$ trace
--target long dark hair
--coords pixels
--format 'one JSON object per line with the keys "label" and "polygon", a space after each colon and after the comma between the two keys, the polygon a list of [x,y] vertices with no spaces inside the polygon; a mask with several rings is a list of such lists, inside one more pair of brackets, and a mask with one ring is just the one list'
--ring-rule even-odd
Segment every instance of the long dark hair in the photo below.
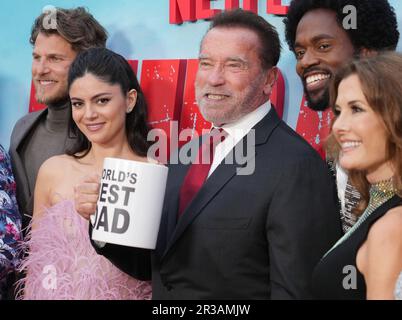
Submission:
{"label": "long dark hair", "polygon": [[[357,75],[361,83],[363,93],[368,103],[375,113],[380,117],[384,124],[387,134],[386,157],[392,162],[395,172],[393,179],[394,186],[397,191],[398,195],[402,196],[402,81],[402,54],[393,52],[384,52],[377,56],[353,61],[341,68],[334,78],[331,89],[331,95],[330,104],[334,113],[336,115],[335,104],[338,94],[340,82],[351,75]],[[361,195],[361,200],[357,208],[356,213],[360,215],[368,204],[369,198],[369,191],[370,185],[366,177],[367,172],[359,170],[350,170],[349,174],[352,183],[357,189]],[[332,131],[327,140],[326,144],[329,157],[336,161],[339,157],[340,151],[340,145],[336,140]],[[337,120],[335,115],[332,124]]]}
{"label": "long dark hair", "polygon": [[[124,95],[134,88],[137,92],[137,98],[135,106],[132,112],[126,114],[125,127],[129,145],[134,152],[140,156],[146,156],[150,144],[147,139],[149,129],[147,125],[147,107],[144,95],[136,77],[132,69],[124,57],[106,48],[91,48],[91,49],[81,52],[76,58],[70,67],[68,79],[68,89],[70,89],[72,83],[78,78],[80,78],[89,73],[106,82],[112,85],[119,84]],[[69,135],[77,138],[76,142],[66,153],[76,158],[81,158],[88,154],[91,148],[91,143],[83,133],[79,130],[70,113],[69,126]]]}

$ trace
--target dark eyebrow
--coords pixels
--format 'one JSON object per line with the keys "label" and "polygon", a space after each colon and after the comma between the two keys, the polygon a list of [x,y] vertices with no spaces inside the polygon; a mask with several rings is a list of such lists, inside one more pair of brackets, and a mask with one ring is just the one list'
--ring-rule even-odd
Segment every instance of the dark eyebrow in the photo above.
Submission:
{"label": "dark eyebrow", "polygon": [[[60,58],[66,58],[67,56],[63,54],[57,53],[49,53],[51,54],[47,54],[43,56],[50,58],[48,57],[53,58],[53,57]],[[41,55],[34,51],[32,52],[32,56],[39,56]]]}
{"label": "dark eyebrow", "polygon": [[83,99],[75,97],[70,97],[70,101],[71,100],[83,101]]}
{"label": "dark eyebrow", "polygon": [[103,92],[105,93],[100,93],[92,97],[91,100],[94,100],[102,96],[111,96],[112,94],[113,93]]}
{"label": "dark eyebrow", "polygon": [[62,54],[54,53],[50,53],[52,54],[48,54],[47,57],[56,57],[65,58],[66,56]]}
{"label": "dark eyebrow", "polygon": [[[336,38],[332,36],[327,34],[320,34],[315,36],[311,39],[312,43],[313,41],[314,43],[324,39],[328,39],[333,40]],[[300,43],[296,41],[294,47],[303,47]]]}
{"label": "dark eyebrow", "polygon": [[[101,93],[94,95],[96,96],[91,97],[91,100],[95,100],[103,96],[111,96],[112,94],[113,93],[103,92],[105,93]],[[70,100],[76,100],[83,101],[83,99],[76,97],[70,97]]]}

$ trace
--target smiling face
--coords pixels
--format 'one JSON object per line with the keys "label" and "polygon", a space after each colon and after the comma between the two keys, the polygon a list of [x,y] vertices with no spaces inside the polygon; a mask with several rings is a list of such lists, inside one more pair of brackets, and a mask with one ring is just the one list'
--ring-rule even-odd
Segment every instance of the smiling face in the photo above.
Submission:
{"label": "smiling face", "polygon": [[335,12],[325,9],[316,9],[306,13],[299,22],[296,33],[295,46],[295,53],[297,61],[296,70],[302,81],[308,105],[312,110],[324,110],[328,107],[329,101],[329,87],[330,81],[337,69],[354,57],[355,50],[345,30],[338,24]]}
{"label": "smiling face", "polygon": [[39,103],[48,104],[56,103],[68,98],[67,81],[69,68],[76,56],[76,52],[74,51],[69,43],[57,34],[46,35],[42,33],[39,33],[36,39],[33,51],[32,72],[32,76],[35,89],[36,98]]}
{"label": "smiling face", "polygon": [[198,70],[195,83],[197,103],[204,118],[218,126],[236,121],[248,113],[254,110],[268,100],[271,92],[271,85],[275,80],[275,74],[271,71],[263,70],[259,56],[260,43],[257,35],[253,31],[239,27],[228,28],[222,27],[216,27],[209,31],[204,38],[201,47]]}
{"label": "smiling face", "polygon": [[336,119],[333,125],[333,131],[336,139],[341,148],[339,158],[339,162],[342,167],[348,170],[354,170],[365,171],[370,182],[375,182],[390,178],[393,174],[392,167],[387,158],[387,145],[388,137],[383,120],[369,105],[363,93],[361,83],[357,75],[353,74],[341,81],[339,85],[335,108],[335,113]]}
{"label": "smiling face", "polygon": [[77,126],[92,144],[96,144],[106,146],[112,146],[127,140],[125,127],[126,113],[132,110],[136,102],[137,94],[134,89],[124,95],[119,84],[112,85],[87,72],[83,77],[75,79],[70,88],[70,96],[72,108],[72,117]]}

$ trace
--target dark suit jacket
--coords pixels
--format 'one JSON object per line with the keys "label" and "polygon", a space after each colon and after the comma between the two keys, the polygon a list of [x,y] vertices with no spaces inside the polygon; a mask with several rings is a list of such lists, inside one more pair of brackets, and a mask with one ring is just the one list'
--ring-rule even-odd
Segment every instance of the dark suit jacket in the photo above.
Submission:
{"label": "dark suit jacket", "polygon": [[34,190],[30,190],[24,164],[23,163],[19,152],[19,148],[22,144],[26,136],[35,125],[44,117],[46,117],[47,109],[30,113],[19,119],[13,129],[10,142],[9,154],[10,154],[13,170],[17,187],[17,199],[22,217],[24,228],[32,215],[33,207],[33,194]]}
{"label": "dark suit jacket", "polygon": [[[234,164],[220,164],[208,179],[176,224],[180,187],[190,165],[170,165],[163,212],[156,250],[152,254],[153,299],[311,299],[310,280],[313,269],[323,255],[341,235],[341,230],[334,183],[329,174],[326,165],[315,151],[296,133],[277,117],[275,110],[271,109],[267,116],[255,126],[255,153],[248,155],[248,161],[255,160],[255,172],[251,175],[238,175],[236,170],[243,166]],[[94,247],[124,271],[140,279],[147,279],[150,275],[149,251],[108,244],[102,249]],[[236,147],[246,143],[245,138]]]}

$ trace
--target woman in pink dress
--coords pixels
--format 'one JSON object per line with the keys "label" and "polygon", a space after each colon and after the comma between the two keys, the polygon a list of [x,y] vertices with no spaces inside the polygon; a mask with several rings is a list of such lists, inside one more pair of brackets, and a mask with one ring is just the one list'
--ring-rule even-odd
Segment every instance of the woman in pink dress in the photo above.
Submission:
{"label": "woman in pink dress", "polygon": [[146,124],[146,104],[143,94],[133,71],[125,59],[119,55],[105,48],[95,48],[79,54],[71,66],[68,81],[72,112],[70,133],[77,136],[76,145],[64,155],[55,156],[46,161],[40,168],[35,189],[34,210],[30,234],[25,245],[29,253],[19,269],[27,272],[26,277],[20,281],[21,288],[16,297],[29,299],[151,299],[150,283],[135,279],[125,274],[114,266],[105,258],[96,254],[88,239],[88,222],[76,213],[73,205],[74,187],[88,175],[101,174],[104,157],[112,157],[147,162],[147,152],[149,145],[147,141],[148,128]]}

